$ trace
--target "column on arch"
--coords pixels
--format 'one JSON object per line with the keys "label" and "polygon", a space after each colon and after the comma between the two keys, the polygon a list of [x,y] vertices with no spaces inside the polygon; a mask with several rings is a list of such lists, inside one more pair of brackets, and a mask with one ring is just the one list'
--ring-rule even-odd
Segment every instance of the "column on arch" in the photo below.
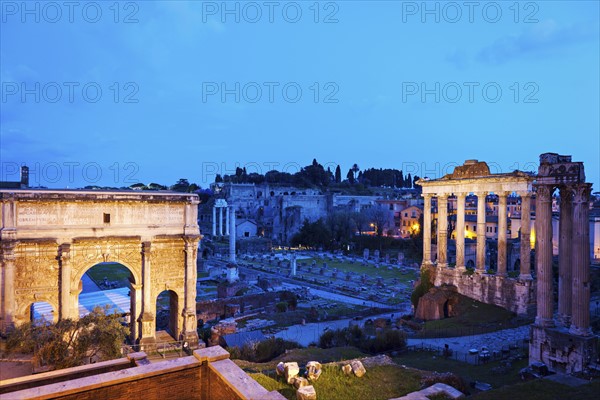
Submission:
{"label": "column on arch", "polygon": [[424,198],[423,225],[423,258],[422,265],[426,265],[431,264],[431,204],[432,194],[427,193],[422,195]]}
{"label": "column on arch", "polygon": [[182,334],[183,339],[189,342],[190,346],[196,347],[198,341],[196,311],[197,277],[197,255],[199,236],[188,236],[184,238],[185,242],[185,302],[183,310],[184,323],[183,330],[178,327]]}
{"label": "column on arch", "polygon": [[558,322],[569,328],[572,314],[572,263],[573,259],[572,255],[573,219],[573,196],[572,187],[564,186],[560,186],[560,206],[559,229],[559,273]]}
{"label": "column on arch", "polygon": [[476,270],[479,272],[485,272],[485,262],[486,240],[486,200],[487,192],[480,192],[476,193],[477,199],[477,220],[476,233],[477,237],[476,258]]}
{"label": "column on arch", "polygon": [[230,207],[227,207],[225,210],[225,219],[226,217],[225,226],[225,235],[228,236],[230,235]]}
{"label": "column on arch", "polygon": [[67,319],[72,317],[71,314],[72,307],[71,302],[71,290],[70,286],[71,280],[71,271],[72,271],[70,259],[70,244],[66,243],[59,246],[60,278],[60,292],[59,313],[60,319]]}
{"label": "column on arch", "polygon": [[502,276],[506,276],[507,272],[507,197],[508,193],[503,191],[498,193],[498,229],[497,252],[497,275]]}
{"label": "column on arch", "polygon": [[520,218],[521,224],[520,251],[520,272],[519,279],[524,280],[532,280],[530,260],[531,252],[531,192],[522,192],[518,194],[521,196],[521,214]]}
{"label": "column on arch", "polygon": [[448,221],[448,215],[447,211],[448,207],[448,194],[443,193],[438,195],[438,212],[437,235],[438,242],[437,245],[437,263],[438,267],[447,267],[447,243]]}
{"label": "column on arch", "polygon": [[466,193],[456,193],[457,203],[456,226],[455,232],[456,260],[456,269],[465,269],[465,207]]}
{"label": "column on arch", "polygon": [[552,258],[553,254],[552,245],[552,193],[554,188],[550,185],[537,185],[535,230],[536,232],[536,275],[537,283],[536,287],[537,295],[537,312],[535,324],[541,326],[553,326],[553,293],[552,270]]}

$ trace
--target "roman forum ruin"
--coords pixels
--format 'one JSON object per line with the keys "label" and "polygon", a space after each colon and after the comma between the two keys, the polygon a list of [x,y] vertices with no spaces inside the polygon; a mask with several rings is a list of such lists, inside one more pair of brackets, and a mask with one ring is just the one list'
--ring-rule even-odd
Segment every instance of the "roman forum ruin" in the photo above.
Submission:
{"label": "roman forum ruin", "polygon": [[[491,174],[486,163],[470,160],[450,174],[435,180],[419,180],[424,196],[423,257],[422,267],[432,270],[435,286],[450,285],[456,287],[459,293],[486,303],[498,305],[520,314],[525,314],[536,306],[536,317],[531,329],[529,353],[530,362],[543,362],[554,370],[569,373],[581,371],[595,356],[594,338],[590,328],[590,269],[589,204],[592,184],[586,183],[583,162],[572,162],[571,157],[550,153],[540,155],[540,165],[536,176],[517,171],[506,174]],[[520,272],[516,278],[508,278],[506,249],[507,233],[507,196],[513,192],[521,197]],[[491,193],[499,196],[497,270],[490,274],[485,265],[486,244],[485,233],[485,196]],[[477,196],[477,226],[476,263],[473,275],[466,273],[464,232],[465,198],[469,193]],[[555,314],[552,266],[553,257],[552,238],[552,194],[558,190],[560,194],[558,300],[558,308]],[[457,219],[456,234],[456,262],[454,267],[449,267],[447,254],[448,236],[447,204],[449,196],[457,196]],[[530,235],[531,197],[535,189],[535,280],[532,276],[530,262]],[[431,240],[432,220],[431,197],[437,197],[437,254],[433,258]]]}
{"label": "roman forum ruin", "polygon": [[168,291],[175,310],[171,310],[170,329],[175,338],[189,341],[192,346],[198,343],[196,312],[196,255],[200,238],[197,217],[198,198],[195,194],[62,190],[0,190],[1,214],[0,328],[5,330],[12,325],[29,321],[31,303],[46,302],[52,306],[55,321],[64,318],[79,318],[78,297],[82,290],[81,279],[85,272],[98,263],[115,262],[124,265],[130,272],[131,324],[131,340],[141,344],[153,343],[155,339],[156,313],[156,298],[163,291]]}

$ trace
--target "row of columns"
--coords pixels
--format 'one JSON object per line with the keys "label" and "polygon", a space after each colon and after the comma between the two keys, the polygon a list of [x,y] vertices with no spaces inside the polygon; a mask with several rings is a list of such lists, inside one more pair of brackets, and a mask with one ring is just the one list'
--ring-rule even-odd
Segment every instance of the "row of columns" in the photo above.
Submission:
{"label": "row of columns", "polygon": [[[217,236],[217,220],[218,222],[218,235],[223,237],[223,232],[226,237],[230,235],[231,227],[232,226],[231,222],[232,216],[234,219],[234,211],[233,207],[229,207],[213,206],[212,215],[212,237]],[[223,210],[225,210],[225,223],[223,223]],[[218,220],[217,217],[217,208],[218,210]],[[225,227],[225,232],[222,231]]]}
{"label": "row of columns", "polygon": [[[519,193],[522,200],[521,223],[521,252],[520,279],[531,279],[530,268],[530,208],[531,194],[527,192]],[[498,245],[497,274],[504,276],[507,272],[507,200],[508,192],[497,193],[499,198],[498,207]],[[447,267],[448,221],[448,215],[447,211],[449,194],[442,193],[437,195],[438,206],[437,247],[437,266],[442,267]],[[486,219],[485,204],[486,192],[475,193],[477,197],[476,254],[476,271],[485,272]],[[457,204],[456,225],[456,268],[465,269],[465,204],[467,193],[456,193]],[[431,243],[431,200],[434,194],[423,194],[424,199],[423,246],[423,265],[432,264]]]}
{"label": "row of columns", "polygon": [[[588,183],[577,183],[559,186],[561,200],[559,226],[559,271],[558,324],[569,329],[569,333],[585,336],[591,335],[589,305],[590,299],[589,204],[589,199],[592,185]],[[537,184],[536,215],[535,227],[536,231],[537,308],[536,325],[550,327],[555,325],[553,308],[552,241],[552,196],[555,186],[548,184]]]}

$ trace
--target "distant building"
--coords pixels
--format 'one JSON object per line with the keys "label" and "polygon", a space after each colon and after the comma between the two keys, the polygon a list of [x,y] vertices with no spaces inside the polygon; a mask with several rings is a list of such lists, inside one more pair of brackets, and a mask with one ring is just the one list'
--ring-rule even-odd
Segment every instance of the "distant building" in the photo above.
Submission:
{"label": "distant building", "polygon": [[400,211],[400,220],[399,235],[403,238],[409,238],[412,234],[416,233],[421,229],[420,225],[419,220],[424,210],[416,206],[411,206]]}
{"label": "distant building", "polygon": [[237,220],[236,227],[236,237],[240,238],[244,238],[255,237],[258,235],[258,228],[257,224],[254,220],[248,219],[241,219]]}
{"label": "distant building", "polygon": [[29,167],[25,166],[22,166],[21,169],[20,181],[0,181],[0,189],[22,189],[29,188]]}

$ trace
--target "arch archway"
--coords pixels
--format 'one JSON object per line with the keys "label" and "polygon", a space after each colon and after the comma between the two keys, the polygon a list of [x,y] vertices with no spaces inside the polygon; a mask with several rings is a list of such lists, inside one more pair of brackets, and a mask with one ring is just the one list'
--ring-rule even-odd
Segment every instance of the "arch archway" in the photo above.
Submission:
{"label": "arch archway", "polygon": [[166,331],[176,340],[180,337],[179,327],[179,312],[180,308],[179,303],[179,297],[175,291],[171,290],[163,290],[156,298],[156,331]]}
{"label": "arch archway", "polygon": [[58,307],[45,299],[40,299],[39,301],[33,302],[26,306],[24,310],[20,310],[20,315],[29,315],[29,321],[35,324],[42,323],[49,323],[58,321]]}
{"label": "arch archway", "polygon": [[113,312],[123,316],[123,323],[129,327],[130,331],[129,339],[132,344],[136,342],[138,334],[137,319],[140,307],[135,275],[135,270],[124,263],[112,261],[108,262],[103,261],[94,264],[82,270],[78,276],[76,295],[73,302],[73,316],[79,318],[91,312],[94,307],[99,306],[104,308],[108,306],[108,312]]}

